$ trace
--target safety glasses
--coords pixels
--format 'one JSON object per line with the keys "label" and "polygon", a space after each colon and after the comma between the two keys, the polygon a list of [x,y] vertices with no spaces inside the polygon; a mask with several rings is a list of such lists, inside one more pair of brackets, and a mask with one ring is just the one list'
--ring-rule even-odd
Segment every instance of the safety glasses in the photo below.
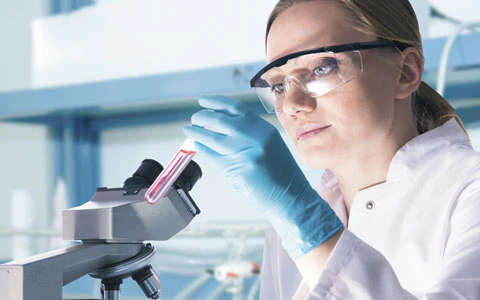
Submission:
{"label": "safety glasses", "polygon": [[373,42],[355,43],[325,47],[302,51],[290,54],[280,58],[270,63],[263,68],[251,79],[250,84],[256,91],[258,96],[268,113],[283,112],[283,104],[290,89],[294,86],[304,93],[312,97],[318,97],[324,95],[333,90],[358,77],[363,71],[364,66],[360,51],[370,49],[384,47],[395,47],[401,51],[409,47],[407,44],[395,41],[371,41]]}

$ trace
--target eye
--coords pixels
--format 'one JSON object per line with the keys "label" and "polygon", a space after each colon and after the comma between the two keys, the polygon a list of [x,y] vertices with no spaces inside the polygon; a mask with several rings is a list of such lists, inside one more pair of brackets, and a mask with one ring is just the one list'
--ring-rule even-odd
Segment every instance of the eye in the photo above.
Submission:
{"label": "eye", "polygon": [[314,68],[313,71],[314,75],[320,77],[325,76],[331,72],[333,70],[337,70],[338,68],[338,66],[335,60],[329,60],[331,61],[322,62],[322,64]]}
{"label": "eye", "polygon": [[271,86],[271,91],[278,95],[283,93],[284,91],[284,84],[282,83],[280,84],[275,84]]}

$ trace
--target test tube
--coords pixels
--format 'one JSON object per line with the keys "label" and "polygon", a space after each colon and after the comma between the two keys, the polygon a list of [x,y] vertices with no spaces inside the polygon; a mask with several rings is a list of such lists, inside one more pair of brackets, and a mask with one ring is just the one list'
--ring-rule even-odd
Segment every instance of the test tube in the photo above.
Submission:
{"label": "test tube", "polygon": [[173,157],[156,179],[147,191],[145,195],[145,199],[149,204],[154,204],[162,198],[167,194],[170,188],[188,164],[196,153],[195,146],[194,147],[195,141],[189,138],[187,138]]}

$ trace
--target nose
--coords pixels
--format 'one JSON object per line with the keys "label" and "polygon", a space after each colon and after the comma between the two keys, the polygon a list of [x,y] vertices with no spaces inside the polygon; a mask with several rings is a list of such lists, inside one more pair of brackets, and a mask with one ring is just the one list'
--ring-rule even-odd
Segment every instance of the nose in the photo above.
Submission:
{"label": "nose", "polygon": [[300,113],[305,113],[313,111],[316,109],[316,98],[311,96],[303,85],[296,79],[292,77],[286,78],[285,87],[285,97],[282,108],[284,113],[291,116],[294,116]]}

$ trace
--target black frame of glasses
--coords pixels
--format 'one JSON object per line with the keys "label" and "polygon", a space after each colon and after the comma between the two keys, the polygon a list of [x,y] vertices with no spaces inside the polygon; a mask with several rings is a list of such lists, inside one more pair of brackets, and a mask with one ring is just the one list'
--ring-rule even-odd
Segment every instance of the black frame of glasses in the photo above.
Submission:
{"label": "black frame of glasses", "polygon": [[277,59],[268,64],[264,67],[255,75],[254,75],[250,81],[250,87],[255,88],[254,84],[265,72],[274,67],[279,67],[286,64],[289,60],[303,55],[326,52],[330,52],[337,53],[349,51],[364,50],[383,47],[394,47],[401,51],[412,46],[405,43],[397,41],[381,40],[376,40],[378,41],[352,43],[332,46],[329,46],[301,51],[293,53],[287,55]]}

